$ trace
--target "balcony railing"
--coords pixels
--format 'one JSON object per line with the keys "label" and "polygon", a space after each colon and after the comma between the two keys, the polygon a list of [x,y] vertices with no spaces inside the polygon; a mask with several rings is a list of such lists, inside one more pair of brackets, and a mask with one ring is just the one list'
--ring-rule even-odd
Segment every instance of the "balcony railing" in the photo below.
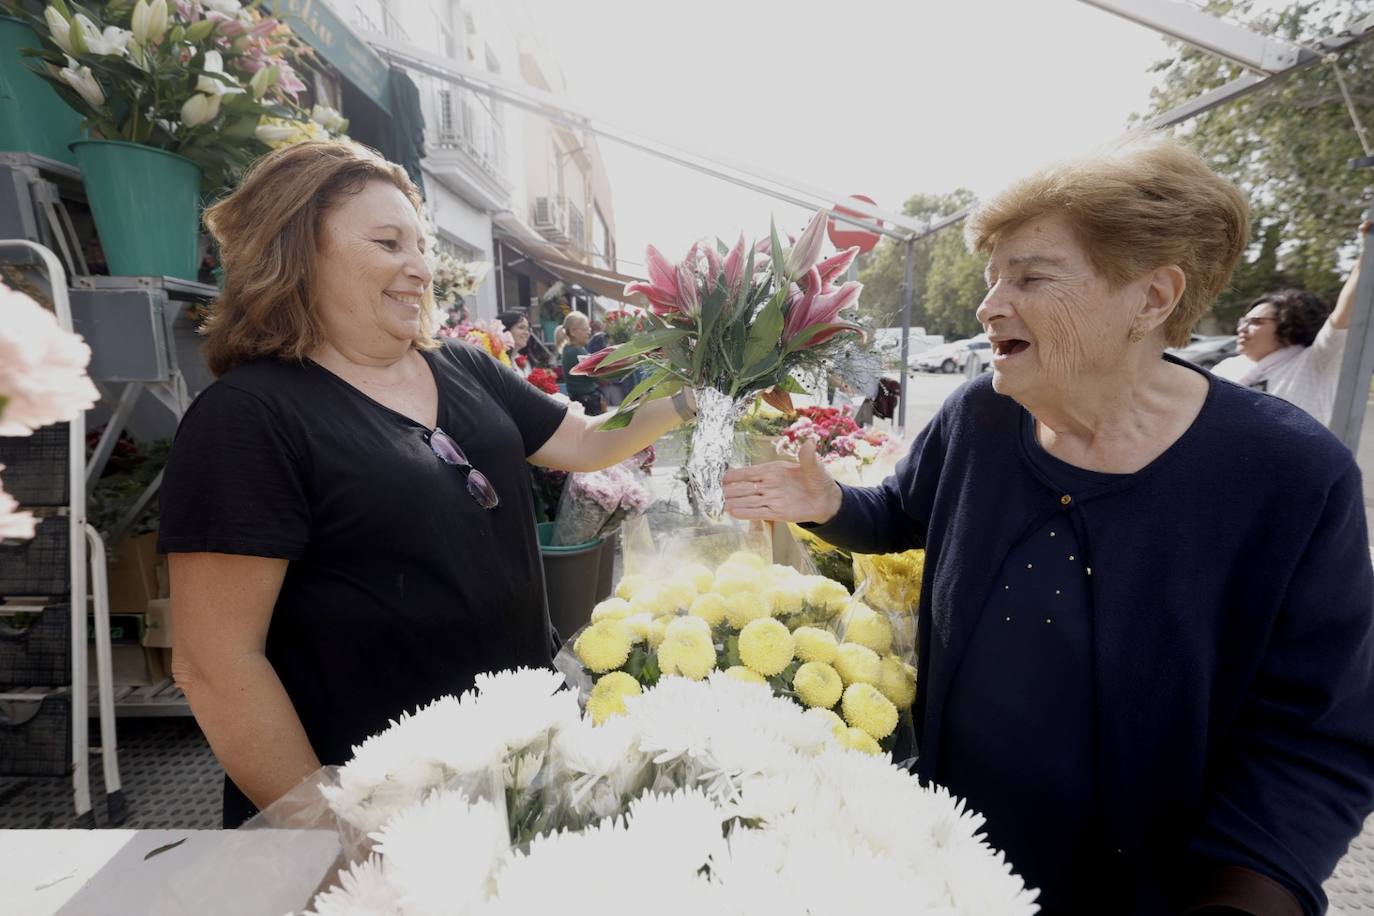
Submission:
{"label": "balcony railing", "polygon": [[431,110],[426,112],[426,132],[430,147],[442,149],[460,149],[469,155],[480,167],[499,180],[505,183],[506,152],[504,126],[496,118],[485,99],[468,89],[432,78],[425,78],[426,94]]}
{"label": "balcony railing", "polygon": [[574,204],[569,201],[566,205],[568,217],[567,221],[569,242],[581,251],[586,248],[586,230],[584,217],[580,209]]}

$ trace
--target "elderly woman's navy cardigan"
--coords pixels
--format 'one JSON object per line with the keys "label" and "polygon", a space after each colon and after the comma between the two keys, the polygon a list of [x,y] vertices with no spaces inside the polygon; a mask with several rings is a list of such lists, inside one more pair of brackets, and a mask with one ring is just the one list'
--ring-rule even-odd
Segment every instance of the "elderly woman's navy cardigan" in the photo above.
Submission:
{"label": "elderly woman's navy cardigan", "polygon": [[1198,420],[1150,466],[1082,499],[1055,489],[1038,475],[1025,450],[1021,407],[980,377],[952,395],[890,478],[875,488],[843,488],[842,509],[815,533],[851,550],[878,553],[925,545],[927,552],[919,615],[918,773],[929,779],[938,758],[944,700],[1001,562],[1011,547],[1054,513],[1065,513],[1077,530],[1092,579],[1098,774],[1110,855],[1120,866],[1107,882],[1122,894],[1102,913],[1164,913],[1178,883],[1223,865],[1242,866],[1278,881],[1292,892],[1309,915],[1325,912],[1322,885],[1374,806],[1374,590],[1359,471],[1348,450],[1308,415],[1284,401],[1209,377],[1210,390]]}

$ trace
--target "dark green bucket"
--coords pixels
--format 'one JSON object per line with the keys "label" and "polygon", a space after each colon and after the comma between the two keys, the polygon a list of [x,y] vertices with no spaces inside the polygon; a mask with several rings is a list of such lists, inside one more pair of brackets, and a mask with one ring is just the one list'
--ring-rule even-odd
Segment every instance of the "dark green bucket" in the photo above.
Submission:
{"label": "dark green bucket", "polygon": [[22,55],[21,48],[42,48],[39,37],[25,21],[0,15],[0,152],[30,153],[74,165],[76,160],[67,145],[81,138],[82,116],[67,105],[52,87],[30,69],[37,61]]}
{"label": "dark green bucket", "polygon": [[85,140],[72,143],[110,272],[119,276],[165,276],[196,281],[198,266],[201,169],[191,160],[156,148],[121,141]]}

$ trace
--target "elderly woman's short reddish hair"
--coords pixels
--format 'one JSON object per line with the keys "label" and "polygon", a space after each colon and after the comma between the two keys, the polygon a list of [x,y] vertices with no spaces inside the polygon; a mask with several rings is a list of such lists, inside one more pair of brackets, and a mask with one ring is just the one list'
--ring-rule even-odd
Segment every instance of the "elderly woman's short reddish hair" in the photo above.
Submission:
{"label": "elderly woman's short reddish hair", "polygon": [[[204,222],[219,245],[225,287],[202,330],[207,337],[203,349],[210,371],[218,377],[240,363],[263,357],[302,359],[322,341],[322,332],[311,301],[324,218],[343,198],[361,191],[372,180],[385,181],[397,187],[420,212],[423,198],[402,167],[388,161],[373,150],[351,141],[306,141],[268,153],[252,166],[237,189],[205,212]],[[436,306],[428,289],[421,303],[421,332],[414,344],[423,350],[435,347]]]}
{"label": "elderly woman's short reddish hair", "polygon": [[1138,138],[1109,153],[1086,157],[1051,166],[1020,180],[976,208],[964,230],[971,250],[988,253],[1000,237],[1037,218],[1057,214],[1068,219],[1093,265],[1114,288],[1163,265],[1177,265],[1186,275],[1186,290],[1164,328],[1169,346],[1185,345],[1196,322],[1225,286],[1248,241],[1249,203],[1237,187],[1212,171],[1198,155],[1170,138],[1151,136]]}

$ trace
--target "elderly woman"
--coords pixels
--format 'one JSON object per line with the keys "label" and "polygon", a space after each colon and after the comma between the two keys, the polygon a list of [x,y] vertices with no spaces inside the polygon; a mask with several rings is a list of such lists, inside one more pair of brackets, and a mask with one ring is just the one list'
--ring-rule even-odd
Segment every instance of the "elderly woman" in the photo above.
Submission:
{"label": "elderly woman", "polygon": [[205,221],[220,244],[226,281],[208,329],[204,355],[218,380],[198,396],[180,425],[165,473],[159,546],[170,558],[175,677],[226,773],[224,824],[234,827],[326,764],[344,763],[353,747],[404,710],[469,688],[480,671],[551,663],[551,636],[525,462],[563,470],[599,469],[633,455],[680,421],[686,403],[652,405],[623,430],[602,432],[471,345],[438,342],[418,194],[403,169],[354,144],[310,141],[264,156],[234,193],[208,210]]}
{"label": "elderly woman", "polygon": [[1374,592],[1358,470],[1349,452],[1309,416],[1285,402],[1225,383],[1169,356],[1223,285],[1246,244],[1247,206],[1240,193],[1182,147],[1161,139],[1034,174],[981,205],[966,227],[971,246],[987,255],[987,296],[976,312],[995,347],[993,371],[952,394],[892,476],[875,489],[838,486],[806,451],[799,465],[772,463],[728,472],[727,506],[737,517],[812,522],[819,537],[858,552],[926,548],[919,618],[918,773],[953,790],[987,818],[988,838],[1042,894],[1047,914],[1323,913],[1322,885],[1374,804]]}
{"label": "elderly woman", "polygon": [[[1212,371],[1220,377],[1276,395],[1306,410],[1321,423],[1330,425],[1350,321],[1353,313],[1360,266],[1358,258],[1332,310],[1308,290],[1288,289],[1265,294],[1254,301],[1237,325],[1237,355],[1221,362]],[[1360,225],[1361,245],[1369,231],[1370,223]]]}

